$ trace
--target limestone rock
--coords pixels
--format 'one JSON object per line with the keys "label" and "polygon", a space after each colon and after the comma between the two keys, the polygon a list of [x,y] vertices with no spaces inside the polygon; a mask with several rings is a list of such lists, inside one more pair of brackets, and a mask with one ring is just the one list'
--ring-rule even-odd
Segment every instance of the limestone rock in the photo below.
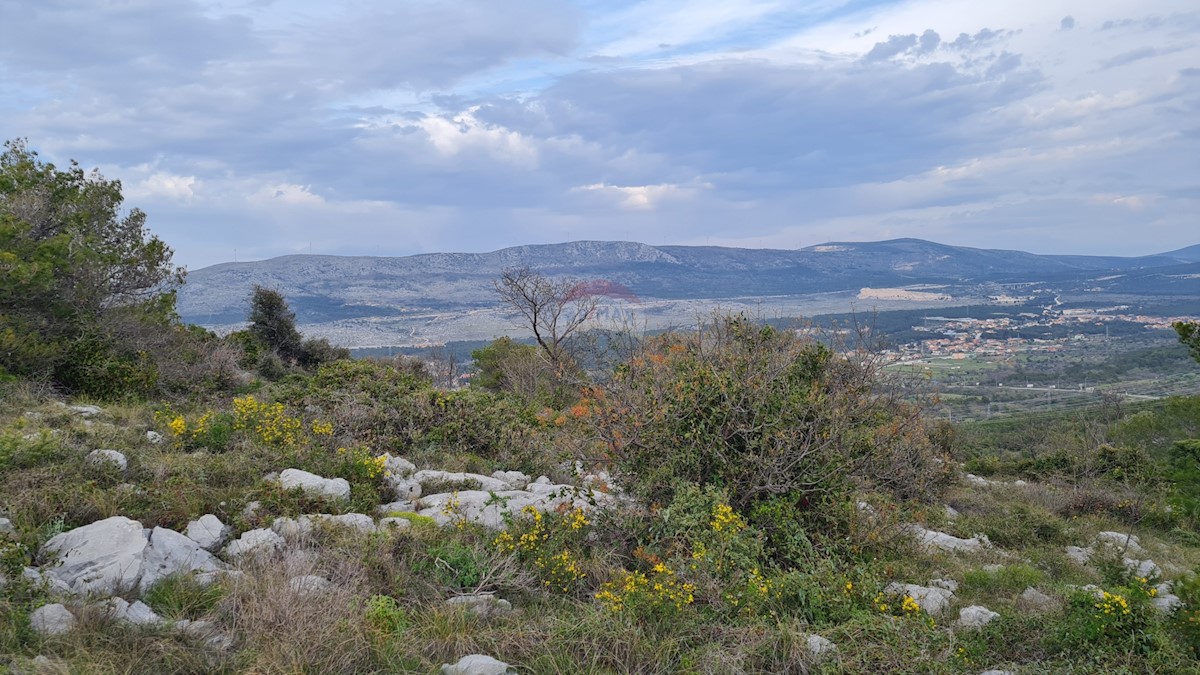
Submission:
{"label": "limestone rock", "polygon": [[518,490],[523,490],[532,481],[531,477],[519,471],[496,471],[492,473],[492,478],[505,482],[509,489]]}
{"label": "limestone rock", "polygon": [[115,516],[54,536],[43,546],[43,552],[57,554],[60,564],[45,573],[66,584],[73,593],[115,595],[135,587],[142,576],[142,556],[149,543],[146,532],[140,523],[121,516]]}
{"label": "limestone rock", "polygon": [[146,433],[146,438],[148,442],[154,445],[160,444],[164,439],[163,435],[157,431],[149,430]]}
{"label": "limestone rock", "polygon": [[282,487],[287,490],[298,488],[310,495],[334,500],[348,501],[350,497],[350,486],[347,480],[342,478],[329,479],[298,469],[290,468],[282,471],[279,477],[279,481]]}
{"label": "limestone rock", "polygon": [[831,641],[821,636],[815,635],[809,635],[806,639],[807,646],[810,654],[816,662],[820,663],[828,658],[837,654],[838,650],[837,646]]}
{"label": "limestone rock", "polygon": [[955,509],[949,505],[944,505],[944,513],[947,520],[954,521],[960,517],[960,513]]}
{"label": "limestone rock", "polygon": [[143,593],[156,583],[165,577],[177,574],[203,573],[214,572],[225,569],[225,564],[218,560],[198,543],[189,538],[170,529],[155,527],[150,534],[148,544],[143,555],[142,575],[139,584],[139,590]]}
{"label": "limestone rock", "polygon": [[392,456],[389,452],[382,455],[385,458],[384,469],[386,473],[396,477],[401,478],[409,476],[416,471],[416,465],[404,458]]}
{"label": "limestone rock", "polygon": [[33,611],[30,616],[31,627],[36,633],[46,636],[60,635],[69,632],[75,625],[76,619],[63,604],[55,603],[42,606]]}
{"label": "limestone rock", "polygon": [[498,598],[493,593],[476,593],[449,598],[445,603],[450,606],[461,607],[473,614],[485,618],[510,612],[512,608],[510,601]]}
{"label": "limestone rock", "polygon": [[15,528],[10,519],[6,518],[0,517],[0,537],[9,537],[15,534]]}
{"label": "limestone rock", "polygon": [[231,559],[237,560],[247,556],[259,556],[270,555],[283,548],[285,544],[283,537],[268,529],[261,528],[248,531],[242,534],[240,538],[230,543],[225,549],[225,554]]}
{"label": "limestone rock", "polygon": [[441,668],[442,675],[506,675],[510,672],[508,664],[486,655],[474,654],[462,657],[456,664],[443,664]]}
{"label": "limestone rock", "polygon": [[67,406],[68,410],[82,417],[87,418],[94,417],[103,413],[103,409],[94,405],[72,405]]}
{"label": "limestone rock", "polygon": [[1150,578],[1162,577],[1162,569],[1152,560],[1142,560],[1126,558],[1123,561],[1125,566],[1135,577]]}
{"label": "limestone rock", "polygon": [[122,453],[118,451],[109,449],[94,449],[86,457],[87,462],[94,466],[101,467],[109,466],[115,468],[123,474],[127,471],[128,462],[126,456]]}
{"label": "limestone rock", "polygon": [[308,514],[299,516],[295,519],[284,517],[276,518],[271,527],[272,531],[287,539],[294,539],[309,536],[317,526],[325,525],[331,527],[351,529],[366,533],[373,532],[377,529],[374,520],[365,514],[351,513],[340,515],[318,514]]}
{"label": "limestone rock", "polygon": [[951,579],[934,579],[929,582],[930,586],[944,589],[954,593],[958,590],[958,582]]}
{"label": "limestone rock", "polygon": [[1083,548],[1075,546],[1067,546],[1065,549],[1067,557],[1073,561],[1080,565],[1086,565],[1091,558],[1092,552],[1090,548]]}
{"label": "limestone rock", "polygon": [[385,517],[393,513],[415,513],[417,509],[416,505],[413,501],[403,500],[393,502],[380,505],[377,509],[377,514]]}
{"label": "limestone rock", "polygon": [[1032,587],[1027,587],[1018,597],[1018,603],[1023,607],[1035,612],[1041,612],[1050,611],[1056,609],[1059,603],[1053,598],[1043,593]]}
{"label": "limestone rock", "polygon": [[495,492],[506,491],[511,489],[507,482],[488,476],[480,474],[457,472],[451,472],[439,470],[423,470],[415,473],[412,478],[426,488],[430,485],[441,484],[453,486],[458,485],[465,487],[473,487],[477,485],[479,490],[487,492]]}
{"label": "limestone rock", "polygon": [[998,613],[994,612],[983,606],[976,605],[960,609],[959,617],[956,623],[957,626],[970,629],[982,628],[1000,616]]}
{"label": "limestone rock", "polygon": [[611,495],[586,491],[581,492],[570,486],[535,483],[528,485],[526,490],[505,490],[494,492],[471,490],[431,495],[422,498],[419,503],[421,507],[418,514],[432,518],[440,525],[463,521],[479,524],[495,531],[507,527],[506,517],[517,517],[525,507],[531,507],[541,512],[578,508],[586,511],[604,503],[613,499]]}
{"label": "limestone rock", "polygon": [[386,517],[381,519],[379,525],[380,529],[390,529],[402,531],[411,529],[412,525],[411,521],[405,518],[399,517]]}
{"label": "limestone rock", "polygon": [[896,582],[892,582],[883,589],[884,594],[893,597],[910,596],[920,607],[924,611],[932,616],[940,616],[948,607],[954,598],[954,593],[946,589],[934,587],[927,587],[911,584],[903,584]]}
{"label": "limestone rock", "polygon": [[317,575],[303,575],[289,578],[289,587],[297,596],[304,597],[309,597],[318,595],[328,590],[332,587],[332,583],[325,578]]}
{"label": "limestone rock", "polygon": [[1132,555],[1143,555],[1146,551],[1141,547],[1139,538],[1135,535],[1112,531],[1104,531],[1097,534],[1096,538],[1097,542],[1108,545]]}
{"label": "limestone rock", "polygon": [[189,522],[186,529],[186,536],[208,551],[216,551],[227,541],[232,532],[232,528],[224,523],[216,516],[212,514],[206,514],[197,519]]}
{"label": "limestone rock", "polygon": [[422,493],[422,486],[420,482],[412,478],[394,477],[388,477],[386,481],[388,488],[395,499],[409,501],[414,500],[420,497]]}
{"label": "limestone rock", "polygon": [[927,529],[918,525],[910,525],[909,530],[915,537],[921,546],[948,551],[971,552],[978,551],[990,545],[985,535],[977,535],[968,539],[961,538],[945,533]]}
{"label": "limestone rock", "polygon": [[147,605],[140,601],[130,603],[119,597],[113,597],[102,603],[108,616],[114,620],[125,623],[141,626],[156,626],[163,624],[163,619]]}

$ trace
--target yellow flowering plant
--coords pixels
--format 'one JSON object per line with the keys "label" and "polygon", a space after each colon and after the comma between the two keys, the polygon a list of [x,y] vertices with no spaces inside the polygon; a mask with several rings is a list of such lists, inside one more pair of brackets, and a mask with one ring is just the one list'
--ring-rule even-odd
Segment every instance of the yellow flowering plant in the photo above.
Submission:
{"label": "yellow flowering plant", "polygon": [[543,513],[531,505],[521,509],[521,518],[509,518],[508,527],[493,538],[493,545],[502,552],[514,555],[531,569],[546,590],[559,593],[571,593],[579,589],[587,577],[581,565],[586,549],[586,535],[591,522],[583,510],[576,507],[561,513]]}

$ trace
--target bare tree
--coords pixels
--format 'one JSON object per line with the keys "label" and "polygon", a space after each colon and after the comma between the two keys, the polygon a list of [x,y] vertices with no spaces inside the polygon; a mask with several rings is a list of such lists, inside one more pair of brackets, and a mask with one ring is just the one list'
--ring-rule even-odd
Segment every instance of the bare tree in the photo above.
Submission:
{"label": "bare tree", "polygon": [[538,345],[558,372],[562,373],[569,359],[564,349],[564,341],[582,326],[594,312],[598,303],[598,296],[590,292],[586,285],[572,279],[551,279],[525,265],[505,269],[494,283],[495,289],[503,302],[518,312],[532,331]]}

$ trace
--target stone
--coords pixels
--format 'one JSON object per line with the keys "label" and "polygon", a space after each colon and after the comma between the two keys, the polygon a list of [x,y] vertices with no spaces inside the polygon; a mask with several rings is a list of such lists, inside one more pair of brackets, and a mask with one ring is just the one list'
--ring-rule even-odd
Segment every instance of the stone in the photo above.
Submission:
{"label": "stone", "polygon": [[499,598],[491,593],[476,593],[449,598],[446,602],[448,606],[465,608],[468,612],[484,618],[507,613],[513,609],[509,601]]}
{"label": "stone", "polygon": [[1108,545],[1132,555],[1142,555],[1146,551],[1141,547],[1139,538],[1135,535],[1112,531],[1104,531],[1097,534],[1096,538],[1096,542]]}
{"label": "stone", "polygon": [[379,527],[384,530],[388,529],[402,531],[411,529],[412,525],[411,521],[405,518],[399,517],[385,517],[380,520]]}
{"label": "stone", "polygon": [[157,431],[149,430],[146,433],[146,438],[148,442],[154,445],[160,444],[164,439],[163,435]]}
{"label": "stone", "polygon": [[1015,481],[1012,484],[1017,487],[1024,487],[1028,485],[1026,481],[1019,479]]}
{"label": "stone", "polygon": [[1036,612],[1050,611],[1057,608],[1058,602],[1053,598],[1043,593],[1032,587],[1027,587],[1018,597],[1018,603],[1023,607]]}
{"label": "stone", "polygon": [[967,472],[964,476],[964,478],[968,483],[979,486],[987,486],[994,485],[996,482]]}
{"label": "stone", "polygon": [[283,488],[289,490],[297,488],[312,496],[343,501],[348,501],[350,497],[350,486],[347,480],[342,478],[329,479],[298,469],[290,468],[282,471],[279,477],[279,482]]}
{"label": "stone", "polygon": [[325,578],[317,575],[303,575],[289,578],[289,587],[293,593],[301,597],[309,597],[318,595],[328,590],[332,587],[332,583]]}
{"label": "stone", "polygon": [[944,513],[947,520],[954,521],[960,517],[960,513],[955,509],[949,505],[944,505]]}
{"label": "stone", "polygon": [[990,545],[985,535],[977,535],[968,539],[961,538],[945,533],[927,529],[917,525],[911,525],[907,527],[915,537],[920,545],[927,548],[961,552],[975,552]]}
{"label": "stone", "polygon": [[116,595],[136,587],[142,575],[142,556],[149,543],[146,531],[139,522],[120,516],[114,516],[52,537],[43,547],[43,553],[57,554],[59,564],[46,572],[47,575],[64,583],[76,594]]}
{"label": "stone", "polygon": [[128,462],[125,455],[115,450],[107,449],[94,449],[86,457],[87,462],[94,466],[101,467],[109,466],[115,468],[123,474],[127,471]]}
{"label": "stone", "polygon": [[961,609],[956,625],[963,628],[972,629],[982,628],[1001,616],[997,613],[983,606],[978,605],[974,605]]}
{"label": "stone", "polygon": [[958,582],[950,579],[940,579],[934,579],[929,582],[930,586],[947,590],[954,593],[958,590]]}
{"label": "stone", "polygon": [[135,625],[146,626],[159,625],[163,623],[163,619],[158,615],[147,605],[140,601],[136,601],[128,605],[124,619],[127,622]]}
{"label": "stone", "polygon": [[284,517],[278,517],[273,520],[270,530],[288,540],[293,540],[309,536],[311,535],[313,528],[313,521],[311,517],[306,515],[301,515],[296,518]]}
{"label": "stone", "polygon": [[509,489],[518,490],[523,490],[532,481],[531,477],[519,471],[494,471],[491,477],[506,483]]}
{"label": "stone", "polygon": [[587,511],[614,498],[609,494],[577,490],[571,486],[539,485],[535,483],[529,485],[527,490],[506,490],[495,492],[469,490],[425,496],[420,501],[418,514],[432,518],[441,526],[462,521],[478,524],[493,530],[501,530],[507,527],[506,518],[519,517],[524,507],[531,507],[541,512],[560,511],[576,508]]}
{"label": "stone", "polygon": [[806,639],[807,646],[810,654],[816,662],[820,663],[830,657],[837,654],[838,650],[836,644],[826,638],[816,635],[809,635]]}
{"label": "stone", "polygon": [[63,594],[72,594],[71,586],[61,580],[43,573],[36,568],[30,567],[25,567],[22,572],[22,576],[33,584],[51,591]]}
{"label": "stone", "polygon": [[954,593],[946,589],[934,587],[927,587],[911,584],[903,584],[896,582],[892,582],[885,587],[883,591],[886,596],[899,597],[906,595],[913,598],[924,612],[932,616],[940,616],[948,607],[954,598]]}
{"label": "stone", "polygon": [[1178,596],[1168,592],[1164,593],[1160,592],[1156,597],[1152,598],[1151,602],[1158,611],[1164,615],[1168,615],[1172,613],[1182,606],[1182,601]]}
{"label": "stone", "polygon": [[401,478],[409,476],[416,471],[416,465],[404,458],[392,456],[389,452],[382,455],[385,459],[384,470],[389,475]]}
{"label": "stone", "polygon": [[67,406],[70,411],[82,417],[87,418],[94,417],[103,413],[103,409],[94,405],[72,405]]}
{"label": "stone", "polygon": [[269,529],[262,528],[246,531],[236,540],[230,543],[225,549],[226,556],[234,560],[250,556],[262,556],[271,555],[285,546],[284,538]]}
{"label": "stone", "polygon": [[414,479],[399,477],[388,477],[386,481],[388,488],[395,499],[398,500],[410,501],[418,499],[422,493],[422,486],[420,482]]}
{"label": "stone", "polygon": [[990,670],[980,672],[980,675],[1015,675],[1012,671],[993,669],[988,669]]}
{"label": "stone", "polygon": [[216,516],[212,514],[206,514],[197,519],[190,521],[185,530],[186,536],[195,542],[202,548],[208,551],[216,551],[227,541],[233,530],[230,526],[226,525]]}
{"label": "stone", "polygon": [[1125,566],[1134,576],[1148,579],[1162,577],[1162,570],[1154,561],[1125,558],[1123,561]]}
{"label": "stone", "polygon": [[442,675],[506,675],[510,672],[508,664],[486,655],[472,654],[461,658],[456,664],[443,664],[441,668]]}
{"label": "stone", "polygon": [[388,516],[393,513],[415,513],[418,509],[414,502],[406,500],[402,500],[380,505],[375,512],[381,516]]}
{"label": "stone", "polygon": [[15,534],[15,528],[10,519],[6,518],[0,517],[0,537],[9,537]]}
{"label": "stone", "polygon": [[241,512],[241,516],[245,519],[249,520],[254,519],[262,508],[261,501],[255,500],[246,504]]}
{"label": "stone", "polygon": [[1090,559],[1092,552],[1090,548],[1083,548],[1075,546],[1068,546],[1064,549],[1068,558],[1080,565],[1086,565]]}
{"label": "stone", "polygon": [[451,472],[439,470],[423,470],[416,473],[411,477],[425,488],[433,484],[444,485],[470,487],[477,485],[475,489],[486,492],[496,492],[507,491],[511,489],[508,483],[498,479],[480,474],[457,472]]}
{"label": "stone", "polygon": [[30,624],[35,633],[45,636],[61,635],[68,632],[74,628],[76,622],[75,618],[65,606],[57,603],[40,606],[30,614]]}
{"label": "stone", "polygon": [[226,565],[217,559],[198,543],[187,537],[170,529],[155,527],[149,536],[148,545],[143,554],[142,575],[138,585],[139,591],[143,593],[160,580],[172,575],[215,572],[225,569]]}
{"label": "stone", "polygon": [[350,529],[363,533],[370,533],[377,530],[374,520],[370,516],[359,513],[346,513],[348,514],[336,515],[317,514],[313,517],[316,522],[336,527]]}

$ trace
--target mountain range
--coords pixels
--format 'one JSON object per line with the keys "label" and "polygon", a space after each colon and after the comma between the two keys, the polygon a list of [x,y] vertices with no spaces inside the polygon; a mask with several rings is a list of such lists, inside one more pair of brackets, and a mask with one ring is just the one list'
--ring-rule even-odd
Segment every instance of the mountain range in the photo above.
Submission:
{"label": "mountain range", "polygon": [[624,292],[603,305],[611,319],[632,315],[649,325],[682,324],[715,306],[793,316],[871,309],[978,304],[1039,284],[1067,297],[1200,296],[1200,245],[1156,255],[1137,257],[1054,255],[952,246],[916,239],[899,239],[877,242],[834,242],[793,250],[651,245],[629,242],[584,241],[514,247],[488,253],[439,253],[397,257],[294,255],[260,261],[224,263],[190,272],[177,300],[183,320],[225,331],[242,322],[255,284],[279,290],[289,302],[304,333],[323,336],[346,346],[406,345],[521,334],[520,325],[499,305],[492,283],[505,268],[526,264],[545,275],[603,282]]}

